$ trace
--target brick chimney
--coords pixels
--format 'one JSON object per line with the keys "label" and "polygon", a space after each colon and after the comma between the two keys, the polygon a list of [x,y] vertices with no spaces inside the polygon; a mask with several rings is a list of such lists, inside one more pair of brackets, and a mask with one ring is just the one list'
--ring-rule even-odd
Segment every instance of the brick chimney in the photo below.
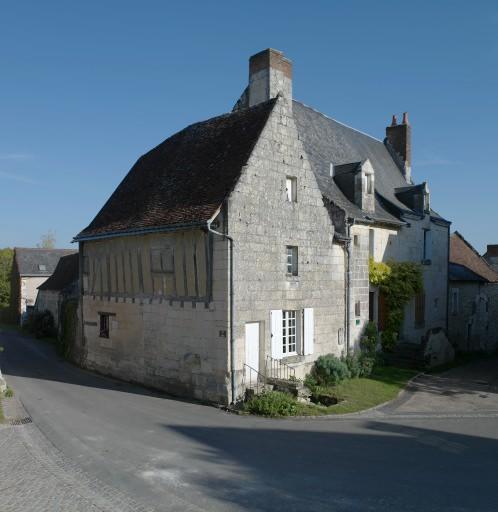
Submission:
{"label": "brick chimney", "polygon": [[249,107],[276,97],[279,94],[292,101],[292,62],[283,56],[285,55],[280,51],[272,49],[267,49],[250,57],[249,64],[249,82],[248,99]]}
{"label": "brick chimney", "polygon": [[386,136],[385,143],[391,153],[396,153],[393,155],[407,182],[411,184],[411,127],[408,121],[408,115],[405,111],[403,115],[402,123],[398,125],[396,116],[393,115],[391,126],[386,127]]}

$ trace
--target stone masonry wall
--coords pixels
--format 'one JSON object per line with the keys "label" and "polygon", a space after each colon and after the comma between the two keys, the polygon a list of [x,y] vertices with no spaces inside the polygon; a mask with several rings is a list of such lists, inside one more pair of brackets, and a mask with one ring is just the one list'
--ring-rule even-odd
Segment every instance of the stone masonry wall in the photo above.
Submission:
{"label": "stone masonry wall", "polygon": [[[245,323],[260,322],[260,368],[264,366],[266,356],[271,354],[270,310],[291,310],[314,309],[314,354],[287,357],[282,360],[296,367],[296,376],[303,377],[309,370],[313,361],[321,354],[331,353],[340,354],[344,348],[344,253],[342,247],[333,243],[334,230],[306,154],[299,139],[292,115],[292,108],[285,98],[280,97],[244,171],[230,198],[228,208],[228,232],[234,238],[235,324],[237,382],[241,384],[243,364],[245,359]],[[299,255],[299,276],[286,276],[286,249],[288,245],[297,246]],[[295,177],[297,181],[297,203],[286,201],[286,177]]]}

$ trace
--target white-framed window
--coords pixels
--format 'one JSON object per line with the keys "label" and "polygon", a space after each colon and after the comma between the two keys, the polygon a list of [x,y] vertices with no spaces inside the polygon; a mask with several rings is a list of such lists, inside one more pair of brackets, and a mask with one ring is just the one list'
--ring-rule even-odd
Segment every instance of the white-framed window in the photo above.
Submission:
{"label": "white-framed window", "polygon": [[297,322],[297,311],[293,310],[284,310],[282,313],[282,354],[285,358],[285,356],[293,355],[297,354],[298,339]]}
{"label": "white-framed window", "polygon": [[367,188],[367,194],[372,194],[374,193],[373,180],[373,175],[371,174],[366,174]]}
{"label": "white-framed window", "polygon": [[424,229],[423,252],[423,262],[427,264],[431,263],[432,255],[432,231],[428,229]]}
{"label": "white-framed window", "polygon": [[298,246],[286,246],[286,267],[288,275],[297,276],[298,274]]}
{"label": "white-framed window", "polygon": [[452,288],[451,291],[451,314],[456,315],[459,313],[459,289],[457,288]]}
{"label": "white-framed window", "polygon": [[286,180],[286,193],[287,201],[290,202],[297,202],[297,179],[294,177],[287,177]]}

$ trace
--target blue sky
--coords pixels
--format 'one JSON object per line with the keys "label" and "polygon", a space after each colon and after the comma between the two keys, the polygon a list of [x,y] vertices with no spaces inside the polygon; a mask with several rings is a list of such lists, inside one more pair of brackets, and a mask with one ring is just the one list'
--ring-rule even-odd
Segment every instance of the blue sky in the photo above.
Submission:
{"label": "blue sky", "polygon": [[58,246],[65,247],[92,219],[138,157],[187,124],[229,111],[247,83],[247,57],[268,46],[282,50],[294,62],[294,97],[336,119],[381,139],[393,113],[409,112],[413,133],[413,173],[416,181],[429,181],[433,207],[482,252],[487,243],[498,243],[498,5],[497,1],[335,1],[182,1],[29,1],[2,2],[0,31],[0,246],[34,246],[48,229],[56,232]]}

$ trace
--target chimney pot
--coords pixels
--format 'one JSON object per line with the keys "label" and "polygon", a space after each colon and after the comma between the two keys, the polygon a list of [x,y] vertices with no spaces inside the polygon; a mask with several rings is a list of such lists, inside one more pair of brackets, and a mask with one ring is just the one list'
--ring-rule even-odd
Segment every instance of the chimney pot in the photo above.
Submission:
{"label": "chimney pot", "polygon": [[409,125],[408,118],[408,112],[404,112],[403,115],[402,124],[407,125]]}
{"label": "chimney pot", "polygon": [[396,115],[393,114],[392,117],[392,121],[391,126],[396,126],[397,124],[397,119]]}

